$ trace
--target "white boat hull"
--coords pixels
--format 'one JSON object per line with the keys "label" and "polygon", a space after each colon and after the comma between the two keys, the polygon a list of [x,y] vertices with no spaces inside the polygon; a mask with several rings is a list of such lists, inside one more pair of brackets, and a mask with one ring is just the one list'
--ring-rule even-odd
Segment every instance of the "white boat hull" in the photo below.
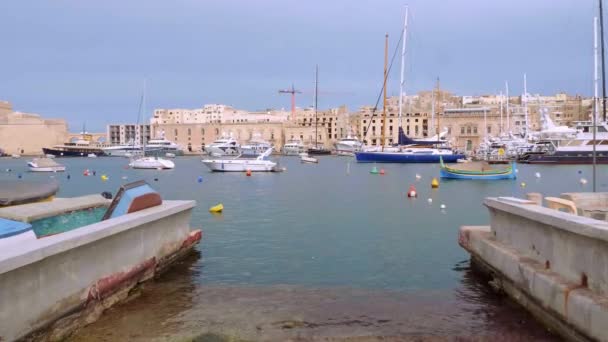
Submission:
{"label": "white boat hull", "polygon": [[41,167],[34,167],[30,166],[29,169],[29,171],[34,172],[62,172],[66,170],[66,168],[65,166],[61,166]]}
{"label": "white boat hull", "polygon": [[128,165],[135,169],[173,169],[175,166],[174,162],[166,159],[150,157],[146,157],[144,158],[140,158],[133,161]]}
{"label": "white boat hull", "polygon": [[201,161],[212,171],[219,172],[244,172],[248,171],[255,172],[272,172],[277,163],[271,161],[265,160],[259,160],[225,159],[216,159],[218,160],[209,159]]}

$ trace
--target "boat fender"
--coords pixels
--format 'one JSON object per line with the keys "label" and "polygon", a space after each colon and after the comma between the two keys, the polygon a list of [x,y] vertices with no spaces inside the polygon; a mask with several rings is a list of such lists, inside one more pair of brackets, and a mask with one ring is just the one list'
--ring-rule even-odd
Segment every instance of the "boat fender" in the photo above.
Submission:
{"label": "boat fender", "polygon": [[112,199],[112,197],[113,197],[111,192],[105,191],[101,193],[101,196],[105,198],[106,199]]}
{"label": "boat fender", "polygon": [[434,188],[438,188],[439,186],[439,182],[437,178],[433,178],[431,182],[431,187]]}
{"label": "boat fender", "polygon": [[407,195],[409,198],[413,198],[417,197],[417,193],[415,187],[412,185],[410,185]]}

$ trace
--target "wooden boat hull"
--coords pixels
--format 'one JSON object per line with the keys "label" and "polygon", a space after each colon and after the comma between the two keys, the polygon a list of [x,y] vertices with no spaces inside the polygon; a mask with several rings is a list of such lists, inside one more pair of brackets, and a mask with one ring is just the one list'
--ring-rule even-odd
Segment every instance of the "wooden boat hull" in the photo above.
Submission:
{"label": "wooden boat hull", "polygon": [[511,171],[506,172],[502,173],[486,174],[480,173],[481,174],[467,173],[458,173],[442,168],[440,171],[440,177],[447,179],[456,179],[479,180],[493,180],[512,179],[516,178],[515,172]]}

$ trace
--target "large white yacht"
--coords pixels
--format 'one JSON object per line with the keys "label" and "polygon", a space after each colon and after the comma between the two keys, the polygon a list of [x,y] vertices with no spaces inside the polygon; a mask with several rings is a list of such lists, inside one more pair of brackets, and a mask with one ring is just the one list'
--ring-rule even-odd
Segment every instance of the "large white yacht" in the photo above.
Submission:
{"label": "large white yacht", "polygon": [[204,148],[207,153],[212,156],[222,156],[231,155],[235,156],[240,154],[240,146],[234,138],[230,137],[220,137],[212,143],[208,145]]}
{"label": "large white yacht", "polygon": [[174,162],[169,160],[157,157],[141,157],[130,162],[129,166],[135,169],[173,169],[175,166]]}
{"label": "large white yacht", "polygon": [[165,155],[167,153],[171,153],[177,156],[182,155],[184,153],[183,149],[180,145],[173,142],[163,137],[159,138],[151,139],[146,143],[146,154],[150,151],[156,152],[158,151],[161,155]]}
{"label": "large white yacht", "polygon": [[239,158],[217,159],[205,159],[201,161],[212,171],[221,172],[264,172],[281,171],[276,168],[277,164],[267,158],[272,154],[272,148],[269,148],[254,159],[248,158]]}
{"label": "large white yacht", "polygon": [[345,138],[341,139],[337,142],[335,144],[336,153],[339,155],[354,155],[354,153],[362,150],[363,143],[358,140],[356,136],[351,136],[350,134]]}
{"label": "large white yacht", "polygon": [[260,134],[255,134],[249,142],[248,144],[241,146],[241,156],[246,157],[256,157],[260,155],[273,146],[259,135]]}
{"label": "large white yacht", "polygon": [[305,152],[305,147],[301,140],[297,139],[291,139],[286,142],[283,147],[282,152],[285,155],[292,155],[296,156],[301,154]]}

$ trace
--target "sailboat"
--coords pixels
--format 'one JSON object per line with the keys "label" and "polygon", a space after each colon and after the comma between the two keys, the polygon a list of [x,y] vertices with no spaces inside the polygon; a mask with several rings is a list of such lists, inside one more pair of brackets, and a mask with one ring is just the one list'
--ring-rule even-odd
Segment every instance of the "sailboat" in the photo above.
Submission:
{"label": "sailboat", "polygon": [[318,107],[318,64],[315,70],[315,103],[314,107],[315,113],[315,142],[314,146],[310,147],[307,152],[312,155],[327,155],[332,154],[330,150],[325,148],[323,145],[318,143],[318,121],[317,117]]}
{"label": "sailboat", "polygon": [[[145,149],[146,147],[146,141],[145,137],[141,140],[143,141],[142,148],[141,157],[137,159],[131,161],[129,164],[130,167],[136,169],[156,169],[160,170],[165,169],[172,169],[176,166],[173,161],[156,156],[150,156],[146,157]],[[146,87],[144,81],[144,88],[141,103],[142,103],[141,107],[143,108],[141,112],[143,112],[145,117],[145,95]]]}
{"label": "sailboat", "polygon": [[[451,149],[443,146],[446,142],[439,139],[434,141],[426,139],[420,140],[415,140],[411,139],[404,134],[402,126],[402,111],[404,92],[404,68],[405,60],[408,14],[408,9],[406,6],[402,41],[401,66],[401,74],[399,106],[398,148],[389,148],[385,147],[386,142],[385,131],[385,124],[383,124],[381,141],[382,143],[380,150],[368,150],[355,152],[356,161],[360,163],[370,162],[393,163],[439,163],[441,158],[447,162],[455,162],[459,159],[465,158],[464,154],[456,153]],[[385,39],[385,51],[384,84],[383,88],[384,94],[383,117],[383,123],[386,123],[386,93],[388,53],[388,34]]]}

